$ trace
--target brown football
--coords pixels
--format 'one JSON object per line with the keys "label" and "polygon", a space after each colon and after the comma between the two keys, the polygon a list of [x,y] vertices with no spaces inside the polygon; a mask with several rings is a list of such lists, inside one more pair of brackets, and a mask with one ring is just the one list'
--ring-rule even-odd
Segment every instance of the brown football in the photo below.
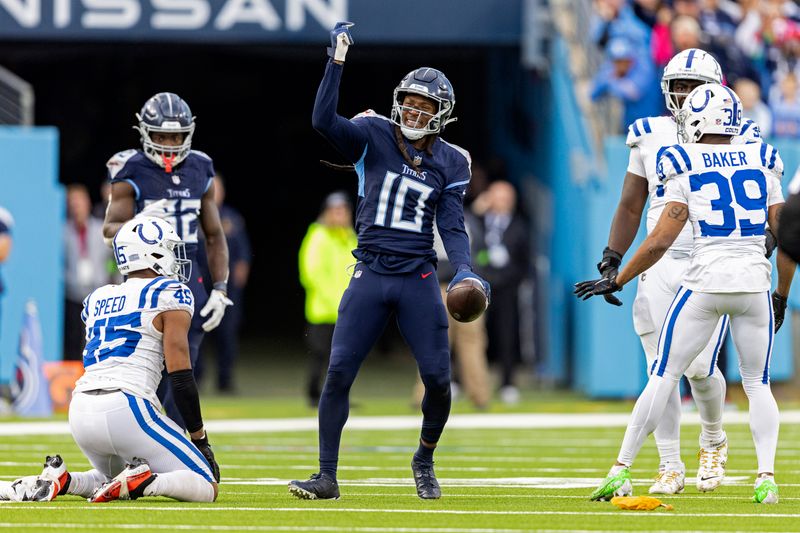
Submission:
{"label": "brown football", "polygon": [[475,320],[482,315],[488,306],[488,299],[481,282],[473,278],[469,278],[459,282],[451,288],[446,297],[446,304],[448,311],[453,318],[460,322],[470,322]]}

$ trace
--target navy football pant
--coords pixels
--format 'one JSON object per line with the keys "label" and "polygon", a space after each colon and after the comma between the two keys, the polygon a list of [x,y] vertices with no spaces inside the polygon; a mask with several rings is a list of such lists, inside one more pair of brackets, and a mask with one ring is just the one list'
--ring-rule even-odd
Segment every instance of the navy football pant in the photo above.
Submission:
{"label": "navy football pant", "polygon": [[349,392],[362,363],[384,329],[391,313],[395,312],[399,329],[415,357],[426,392],[422,404],[423,419],[421,437],[427,443],[438,443],[450,411],[450,361],[447,331],[448,323],[434,267],[428,263],[413,273],[390,275],[378,274],[362,264],[358,264],[340,303],[332,344],[329,367],[319,406],[320,471],[335,477],[342,430],[349,415]]}
{"label": "navy football pant", "polygon": [[[200,312],[208,300],[208,294],[202,282],[201,274],[196,262],[192,264],[192,276],[186,284],[192,292],[194,299],[194,312],[189,332],[189,340],[190,360],[193,369],[197,368],[200,355],[200,347],[205,332],[202,328],[203,322],[209,318],[200,316]],[[166,367],[162,375],[162,379],[157,390],[157,395],[163,406],[167,416],[177,423],[181,428],[185,429],[185,424],[178,410],[173,397]],[[195,379],[199,381],[200,377],[195,372]]]}

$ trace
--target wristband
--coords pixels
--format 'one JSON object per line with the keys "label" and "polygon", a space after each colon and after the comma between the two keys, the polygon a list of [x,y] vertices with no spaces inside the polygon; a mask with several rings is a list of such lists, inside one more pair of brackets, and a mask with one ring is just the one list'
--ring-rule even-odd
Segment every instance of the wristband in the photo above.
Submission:
{"label": "wristband", "polygon": [[227,295],[227,282],[223,281],[221,281],[213,283],[213,289],[216,290],[223,292]]}

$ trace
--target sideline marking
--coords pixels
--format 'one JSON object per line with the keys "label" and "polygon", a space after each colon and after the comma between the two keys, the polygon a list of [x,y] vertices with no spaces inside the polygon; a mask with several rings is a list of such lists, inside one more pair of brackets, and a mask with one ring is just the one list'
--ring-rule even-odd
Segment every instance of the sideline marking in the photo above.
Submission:
{"label": "sideline marking", "polygon": [[[601,414],[549,413],[533,414],[471,414],[451,415],[447,425],[448,429],[538,429],[626,427],[630,417],[630,413]],[[318,427],[318,418],[303,418],[215,420],[207,421],[206,426],[211,433],[251,433],[307,431],[316,431]],[[350,417],[345,426],[347,430],[382,430],[419,429],[422,416],[382,416],[378,417]],[[31,435],[61,435],[70,433],[68,422],[15,422],[11,423],[0,423],[0,436]],[[739,411],[725,414],[725,424],[749,424],[749,412]],[[800,410],[787,410],[780,413],[780,424],[800,424]],[[684,413],[681,420],[681,425],[698,425],[700,421],[699,413]]]}
{"label": "sideline marking", "polygon": [[[236,531],[240,530],[251,531],[351,531],[370,533],[394,532],[401,533],[423,533],[427,532],[438,533],[619,533],[619,530],[586,530],[564,529],[511,529],[467,528],[396,528],[333,526],[243,526],[205,525],[203,530],[224,531]],[[68,524],[36,523],[19,524],[15,523],[0,523],[0,528],[54,528],[82,529],[86,528],[88,524],[66,523]],[[117,524],[107,528],[130,529],[196,530],[197,526],[191,525],[139,524]],[[748,531],[725,531],[717,530],[709,531],[693,530],[682,533],[753,533]],[[654,530],[649,533],[674,533],[674,530]],[[106,528],[106,526],[99,524],[94,524],[99,528]],[[796,533],[794,532],[769,532],[773,533]]]}
{"label": "sideline marking", "polygon": [[131,511],[135,512],[148,511],[176,511],[183,512],[208,511],[220,512],[243,511],[252,512],[321,513],[362,513],[375,514],[379,513],[400,514],[471,515],[500,515],[533,516],[561,515],[566,516],[610,516],[619,518],[684,517],[748,517],[771,518],[797,518],[798,514],[786,513],[706,513],[688,512],[684,513],[672,511],[661,513],[626,513],[622,511],[591,512],[577,511],[516,511],[421,509],[381,509],[345,508],[246,507],[155,506],[137,505],[101,505],[61,506],[57,504],[31,505],[26,502],[2,502],[5,511],[20,510],[88,510]]}

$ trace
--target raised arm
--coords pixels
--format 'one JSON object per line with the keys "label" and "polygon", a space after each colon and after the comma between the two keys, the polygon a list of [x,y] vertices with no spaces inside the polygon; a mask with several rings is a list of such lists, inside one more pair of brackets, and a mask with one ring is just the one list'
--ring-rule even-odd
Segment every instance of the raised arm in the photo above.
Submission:
{"label": "raised arm", "polygon": [[342,74],[344,61],[347,50],[352,41],[348,29],[353,24],[347,23],[337,23],[336,27],[331,33],[331,41],[332,47],[328,49],[330,59],[327,64],[324,75],[316,96],[312,117],[312,126],[346,157],[354,163],[360,160],[367,146],[368,136],[362,127],[341,116],[337,112],[339,86]]}

